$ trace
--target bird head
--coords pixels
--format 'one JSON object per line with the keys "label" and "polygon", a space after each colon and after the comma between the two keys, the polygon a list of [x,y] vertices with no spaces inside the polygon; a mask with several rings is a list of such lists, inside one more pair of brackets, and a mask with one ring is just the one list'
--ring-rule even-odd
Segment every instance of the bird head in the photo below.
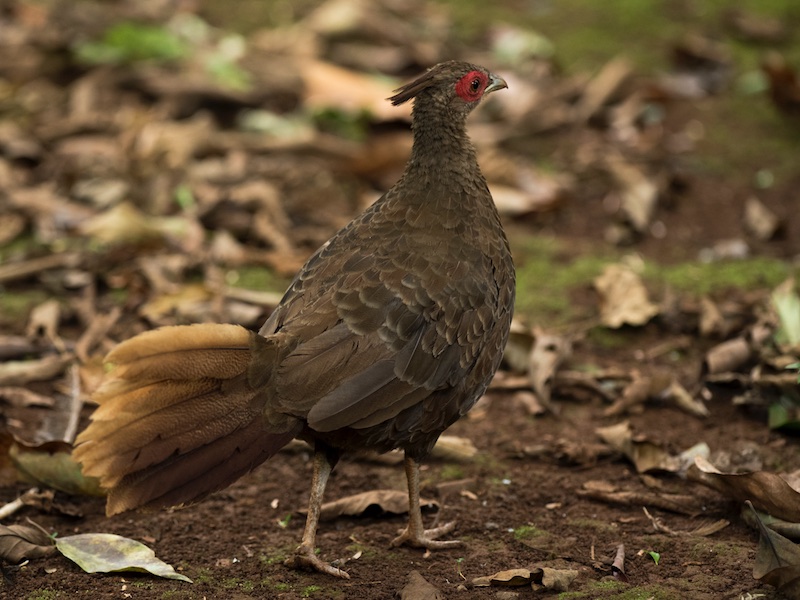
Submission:
{"label": "bird head", "polygon": [[434,66],[420,77],[396,90],[396,94],[389,99],[394,106],[415,98],[415,110],[421,104],[433,103],[439,106],[445,106],[465,116],[474,109],[487,94],[507,87],[506,82],[500,77],[477,65],[459,61],[449,61]]}

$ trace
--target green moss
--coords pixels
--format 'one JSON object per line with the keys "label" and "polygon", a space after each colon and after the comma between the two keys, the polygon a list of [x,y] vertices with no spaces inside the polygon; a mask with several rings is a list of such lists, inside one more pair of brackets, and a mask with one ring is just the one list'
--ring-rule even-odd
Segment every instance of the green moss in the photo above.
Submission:
{"label": "green moss", "polygon": [[200,568],[196,574],[192,576],[193,581],[197,584],[201,583],[212,584],[216,584],[216,579],[213,574],[211,570],[207,568]]}
{"label": "green moss", "polygon": [[253,290],[282,292],[288,287],[290,280],[284,277],[278,275],[268,268],[256,266],[243,266],[243,267],[227,272],[228,283],[237,287]]}
{"label": "green moss", "polygon": [[233,589],[240,590],[247,592],[252,592],[255,588],[255,582],[246,579],[235,577],[230,577],[222,580],[221,584],[223,588],[231,590]]}
{"label": "green moss", "polygon": [[457,480],[465,478],[465,473],[462,467],[458,465],[446,465],[442,467],[440,474],[440,480]]}
{"label": "green moss", "polygon": [[513,529],[514,538],[517,540],[524,540],[549,535],[548,533],[534,526],[530,525],[524,525]]}
{"label": "green moss", "polygon": [[18,291],[4,291],[0,292],[0,314],[3,315],[3,320],[12,321],[25,321],[31,308],[43,302],[49,298],[49,294],[40,289],[26,289]]}
{"label": "green moss", "polygon": [[301,593],[302,597],[307,598],[312,597],[323,590],[322,586],[316,585],[309,585],[303,589]]}
{"label": "green moss", "polygon": [[571,291],[584,286],[591,285],[592,280],[601,273],[604,266],[616,260],[617,256],[613,254],[596,254],[589,251],[576,257],[572,260],[565,260],[562,256],[564,252],[561,241],[551,236],[512,235],[512,242],[517,274],[517,292],[516,309],[519,314],[523,314],[535,321],[546,321],[552,324],[563,324],[576,318],[576,307],[571,298]]}
{"label": "green moss", "polygon": [[788,263],[777,259],[762,257],[756,257],[745,260],[716,262],[712,263],[687,262],[669,266],[662,266],[651,263],[645,264],[644,279],[653,284],[661,283],[679,291],[690,292],[700,295],[734,289],[773,288],[787,278],[792,271]]}

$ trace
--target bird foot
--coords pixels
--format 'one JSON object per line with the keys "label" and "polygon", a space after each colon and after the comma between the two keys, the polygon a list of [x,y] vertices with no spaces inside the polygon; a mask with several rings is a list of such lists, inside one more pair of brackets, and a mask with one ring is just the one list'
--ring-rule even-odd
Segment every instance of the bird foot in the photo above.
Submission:
{"label": "bird foot", "polygon": [[401,534],[392,541],[392,546],[395,547],[403,545],[407,545],[413,547],[431,549],[441,549],[457,547],[464,543],[459,540],[437,540],[437,538],[450,532],[455,528],[456,522],[452,521],[441,526],[432,529],[413,531],[408,527],[402,530]]}
{"label": "bird foot", "polygon": [[284,561],[284,565],[290,568],[300,570],[311,570],[337,577],[345,579],[351,578],[347,572],[334,566],[329,563],[322,560],[315,554],[314,549],[301,544],[295,551],[293,555]]}

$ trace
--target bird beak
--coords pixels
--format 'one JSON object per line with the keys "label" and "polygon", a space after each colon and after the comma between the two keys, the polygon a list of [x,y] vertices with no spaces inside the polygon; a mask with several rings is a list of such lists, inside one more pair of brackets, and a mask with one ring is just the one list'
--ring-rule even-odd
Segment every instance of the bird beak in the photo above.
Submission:
{"label": "bird beak", "polygon": [[494,74],[490,74],[490,79],[489,84],[484,91],[484,95],[501,89],[508,88],[506,81],[502,78]]}

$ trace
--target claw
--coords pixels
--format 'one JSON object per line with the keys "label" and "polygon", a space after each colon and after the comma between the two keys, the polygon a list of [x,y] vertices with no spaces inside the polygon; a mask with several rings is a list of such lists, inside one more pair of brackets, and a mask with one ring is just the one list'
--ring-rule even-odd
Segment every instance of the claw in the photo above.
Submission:
{"label": "claw", "polygon": [[288,558],[284,563],[285,566],[294,569],[300,569],[317,571],[326,574],[345,579],[351,578],[347,572],[334,566],[318,557],[313,548],[306,547],[303,543],[295,551],[294,555]]}
{"label": "claw", "polygon": [[432,529],[413,531],[413,527],[406,527],[392,542],[393,547],[404,545],[420,548],[432,549],[443,549],[457,547],[463,545],[463,542],[459,540],[439,540],[436,538],[451,532],[455,527],[456,523],[453,521]]}

